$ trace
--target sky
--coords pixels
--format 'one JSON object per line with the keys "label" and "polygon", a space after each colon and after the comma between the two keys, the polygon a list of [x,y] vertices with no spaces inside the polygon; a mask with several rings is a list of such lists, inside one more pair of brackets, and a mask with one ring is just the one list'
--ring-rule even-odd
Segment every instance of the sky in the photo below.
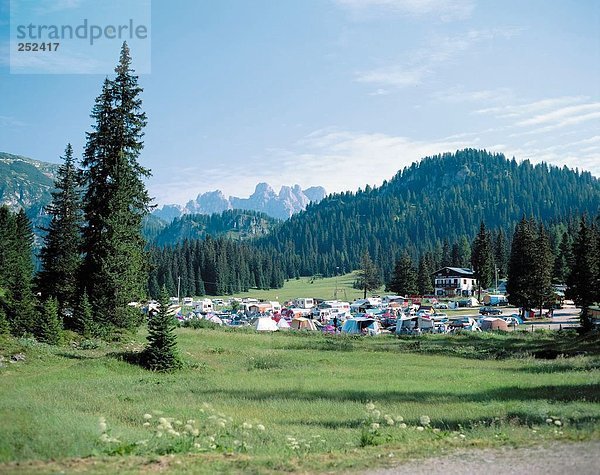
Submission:
{"label": "sky", "polygon": [[[355,190],[368,184],[377,186],[403,168],[425,156],[471,147],[504,153],[508,157],[587,170],[600,177],[600,0],[281,0],[151,0],[151,67],[142,67],[143,107],[149,117],[140,162],[153,171],[147,186],[158,204],[185,203],[200,193],[220,189],[227,195],[247,197],[259,182],[269,182],[277,192],[282,185],[323,186],[329,192]],[[58,163],[67,142],[72,142],[76,156],[81,156],[92,121],[89,116],[105,76],[101,74],[14,74],[10,68],[10,1],[0,0],[0,151]],[[57,15],[74,18],[95,0],[34,0]],[[136,46],[131,45],[135,64]]]}

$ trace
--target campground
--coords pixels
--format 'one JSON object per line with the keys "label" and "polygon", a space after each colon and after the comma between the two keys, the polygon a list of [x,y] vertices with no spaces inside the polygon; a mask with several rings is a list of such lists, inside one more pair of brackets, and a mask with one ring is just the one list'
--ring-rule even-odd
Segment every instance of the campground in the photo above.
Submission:
{"label": "campground", "polygon": [[265,333],[214,326],[200,329],[178,328],[177,333],[186,368],[174,374],[149,373],[132,363],[146,340],[142,331],[126,342],[75,341],[57,348],[26,340],[5,339],[0,342],[2,390],[0,397],[0,473],[46,473],[87,471],[94,473],[135,473],[154,471],[205,473],[362,472],[463,451],[532,447],[600,440],[600,343],[597,336],[583,338],[572,332],[470,333],[397,338],[390,334],[373,337],[330,335],[300,331]]}

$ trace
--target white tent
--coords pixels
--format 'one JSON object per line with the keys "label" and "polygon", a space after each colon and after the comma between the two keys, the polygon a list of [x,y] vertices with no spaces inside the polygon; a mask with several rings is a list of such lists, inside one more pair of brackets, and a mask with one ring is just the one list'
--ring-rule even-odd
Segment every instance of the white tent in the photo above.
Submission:
{"label": "white tent", "polygon": [[276,322],[269,317],[262,317],[257,319],[254,325],[254,329],[257,331],[277,331],[278,329]]}
{"label": "white tent", "polygon": [[205,320],[219,325],[223,325],[223,322],[221,318],[215,315],[210,314],[205,317]]}
{"label": "white tent", "polygon": [[280,329],[288,329],[290,328],[290,324],[283,318],[281,318],[277,323],[277,327]]}

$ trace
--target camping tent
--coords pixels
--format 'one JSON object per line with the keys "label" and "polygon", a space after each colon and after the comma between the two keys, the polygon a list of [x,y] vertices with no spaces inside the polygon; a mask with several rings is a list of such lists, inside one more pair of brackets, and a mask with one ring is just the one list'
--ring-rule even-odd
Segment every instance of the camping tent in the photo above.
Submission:
{"label": "camping tent", "polygon": [[221,318],[216,315],[212,314],[210,314],[205,317],[205,320],[219,325],[223,325],[223,322]]}
{"label": "camping tent", "polygon": [[284,318],[280,318],[278,322],[277,323],[277,327],[280,329],[288,329],[290,328],[290,324]]}
{"label": "camping tent", "polygon": [[313,320],[306,318],[302,317],[298,317],[293,319],[290,325],[292,329],[301,330],[309,330],[316,331],[317,329]]}
{"label": "camping tent", "polygon": [[269,317],[262,317],[257,319],[254,325],[254,329],[257,331],[277,331],[278,329],[276,322]]}
{"label": "camping tent", "polygon": [[379,324],[376,320],[372,318],[362,317],[356,317],[358,318],[347,319],[344,323],[341,330],[343,333],[354,334],[358,334],[367,333],[370,335],[377,335],[381,333],[381,330]]}
{"label": "camping tent", "polygon": [[508,331],[509,329],[508,325],[506,321],[500,318],[485,317],[481,321],[481,330],[495,330]]}

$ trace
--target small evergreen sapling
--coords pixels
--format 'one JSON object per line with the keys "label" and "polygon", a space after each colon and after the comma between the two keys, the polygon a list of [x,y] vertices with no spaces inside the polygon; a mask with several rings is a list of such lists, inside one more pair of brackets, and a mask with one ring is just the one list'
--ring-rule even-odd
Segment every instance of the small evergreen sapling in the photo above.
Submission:
{"label": "small evergreen sapling", "polygon": [[58,303],[57,298],[50,298],[40,304],[39,313],[39,319],[35,331],[35,337],[40,341],[48,344],[55,345],[60,343],[62,336],[62,322],[59,316]]}
{"label": "small evergreen sapling", "polygon": [[169,313],[169,298],[165,288],[163,287],[159,300],[160,308],[157,314],[149,317],[148,324],[148,343],[142,355],[142,365],[151,371],[169,372],[180,368],[183,365],[178,355],[176,335],[174,334],[175,324],[173,317]]}

